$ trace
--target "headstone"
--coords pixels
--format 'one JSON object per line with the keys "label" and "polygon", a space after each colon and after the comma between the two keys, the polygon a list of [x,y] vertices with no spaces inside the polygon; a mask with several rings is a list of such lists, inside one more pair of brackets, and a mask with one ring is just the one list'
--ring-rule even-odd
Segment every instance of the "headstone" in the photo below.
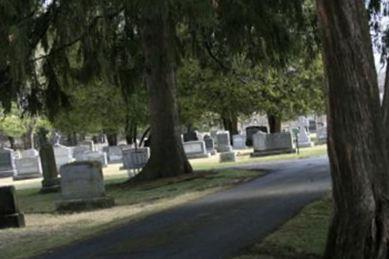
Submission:
{"label": "headstone", "polygon": [[14,175],[16,171],[15,168],[14,158],[14,154],[13,150],[6,148],[0,148],[0,177],[9,177]]}
{"label": "headstone", "polygon": [[315,120],[309,120],[309,132],[314,133],[317,131],[317,125]]}
{"label": "headstone", "polygon": [[302,116],[300,116],[299,119],[299,131],[297,135],[298,137],[297,139],[299,148],[300,147],[311,147],[315,144],[311,141],[310,137],[309,132],[306,130],[309,129],[309,120]]}
{"label": "headstone", "polygon": [[218,130],[211,130],[210,133],[210,135],[213,140],[215,145],[217,145],[217,136]]}
{"label": "headstone", "polygon": [[121,148],[118,146],[107,146],[109,147],[105,147],[104,150],[107,154],[108,162],[111,163],[121,163],[122,161],[123,156],[122,152],[122,148]]}
{"label": "headstone", "polygon": [[94,142],[91,140],[85,140],[81,142],[80,142],[78,146],[87,148],[88,149],[90,150],[88,151],[95,151]]}
{"label": "headstone", "polygon": [[251,126],[246,128],[246,146],[251,147],[253,146],[253,135],[260,131],[264,133],[268,133],[268,131],[267,127],[263,126]]}
{"label": "headstone", "polygon": [[40,145],[39,155],[41,159],[42,170],[43,176],[41,192],[43,193],[56,192],[60,189],[58,174],[58,169],[57,169],[53,146],[49,142],[46,136],[48,132],[45,128],[40,128],[38,133],[39,139],[39,147]]}
{"label": "headstone", "polygon": [[188,159],[189,158],[206,158],[210,156],[210,155],[207,151],[204,141],[191,141],[189,142],[184,142],[183,145],[185,153]]}
{"label": "headstone", "polygon": [[231,152],[232,150],[232,148],[230,144],[230,135],[228,131],[221,131],[217,133],[217,151],[221,153],[222,152]]}
{"label": "headstone", "polygon": [[25,150],[21,152],[21,158],[15,159],[16,172],[15,173],[13,177],[13,180],[29,179],[42,177],[42,168],[38,150],[32,149],[28,149],[30,150]]}
{"label": "headstone", "polygon": [[211,154],[211,155],[215,155],[216,153],[214,142],[214,141],[209,135],[205,135],[204,137],[204,141],[207,152]]}
{"label": "headstone", "polygon": [[254,152],[250,155],[255,156],[259,156],[272,155],[286,153],[291,153],[295,152],[293,147],[292,136],[290,132],[286,132],[269,134],[258,132],[253,136]]}
{"label": "headstone", "polygon": [[0,187],[0,229],[11,228],[19,228],[25,226],[24,214],[20,212],[15,192],[15,188],[12,186],[6,186],[4,187]]}
{"label": "headstone", "polygon": [[101,163],[93,161],[83,161],[79,162],[75,162],[68,164],[62,166],[60,170],[61,180],[61,199],[57,204],[57,210],[61,212],[68,212],[84,210],[89,210],[99,208],[106,208],[111,207],[115,204],[113,199],[105,195],[105,189]]}
{"label": "headstone", "polygon": [[76,161],[95,161],[100,162],[103,167],[106,166],[107,166],[108,162],[107,161],[107,157],[106,153],[97,151],[85,151],[87,152],[80,153],[75,157]]}
{"label": "headstone", "polygon": [[63,165],[75,161],[73,154],[72,148],[61,145],[58,145],[54,146],[54,151],[56,164],[58,169]]}
{"label": "headstone", "polygon": [[72,148],[72,154],[75,159],[84,153],[90,151],[92,151],[88,145],[79,145]]}
{"label": "headstone", "polygon": [[124,149],[123,152],[123,168],[129,170],[133,170],[140,169],[144,167],[148,161],[150,157],[150,149],[147,147],[143,148],[136,148]]}
{"label": "headstone", "polygon": [[319,143],[326,143],[327,141],[327,126],[323,126],[325,127],[321,127],[317,129],[317,139]]}
{"label": "headstone", "polygon": [[196,131],[190,131],[188,132],[183,134],[184,143],[185,142],[195,141],[199,140],[198,136]]}
{"label": "headstone", "polygon": [[235,152],[222,152],[224,153],[220,153],[220,161],[221,163],[226,162],[235,162],[236,160],[236,156]]}
{"label": "headstone", "polygon": [[233,135],[233,148],[236,149],[245,149],[246,147],[246,137],[242,135]]}

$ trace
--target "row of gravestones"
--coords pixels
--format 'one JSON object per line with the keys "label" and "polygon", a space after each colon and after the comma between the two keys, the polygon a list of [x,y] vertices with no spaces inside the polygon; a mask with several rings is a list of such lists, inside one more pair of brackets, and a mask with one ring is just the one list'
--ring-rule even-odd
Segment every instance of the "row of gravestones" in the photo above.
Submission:
{"label": "row of gravestones", "polygon": [[[93,146],[89,145],[82,145],[74,147],[73,148],[60,145],[54,145],[54,153],[57,169],[66,164],[76,161],[96,161],[101,162],[102,166],[106,166],[109,160],[110,163],[123,163],[123,169],[141,169],[146,163],[150,156],[150,152],[149,148],[137,148],[137,149],[126,146],[121,147],[117,146],[111,147],[106,147],[106,152],[92,150]],[[42,176],[42,165],[38,151],[34,149],[26,150],[20,152],[16,152],[10,149],[2,148],[0,150],[0,177],[6,177],[13,176],[14,180],[37,178]]]}
{"label": "row of gravestones", "polygon": [[[191,141],[183,142],[184,151],[189,159],[196,158],[207,158],[211,156],[216,154],[216,151],[220,153],[220,162],[232,162],[236,160],[235,154],[232,149],[230,142],[230,135],[228,131],[217,131],[213,139],[210,135],[205,135],[202,140],[195,140]],[[183,137],[183,140],[188,139],[188,138]],[[216,141],[217,145],[214,145]]]}
{"label": "row of gravestones", "polygon": [[[106,208],[114,206],[115,203],[113,198],[106,196],[101,162],[93,161],[81,161],[63,165],[60,169],[60,173],[61,177],[59,179],[61,194],[60,199],[56,203],[57,212],[73,212],[86,210],[90,210],[98,208]],[[6,186],[4,187],[0,187],[0,229],[14,227],[24,227],[25,223],[24,214],[20,212],[15,193],[15,188],[12,186]]]}

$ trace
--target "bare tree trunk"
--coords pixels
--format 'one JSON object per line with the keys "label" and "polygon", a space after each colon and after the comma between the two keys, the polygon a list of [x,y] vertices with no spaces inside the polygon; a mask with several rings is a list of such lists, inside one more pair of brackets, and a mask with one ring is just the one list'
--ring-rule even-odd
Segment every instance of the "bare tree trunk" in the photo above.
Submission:
{"label": "bare tree trunk", "polygon": [[382,117],[380,107],[377,78],[375,69],[366,10],[363,1],[347,0],[317,0],[317,7],[322,31],[323,53],[329,92],[328,115],[329,153],[333,185],[334,213],[328,237],[325,258],[337,259],[354,258],[387,258],[388,234],[388,208],[387,201],[388,183],[386,149],[382,140],[384,139]]}
{"label": "bare tree trunk", "polygon": [[278,117],[274,115],[270,114],[268,114],[267,117],[268,117],[269,131],[271,133],[277,133],[281,132],[281,125],[282,123],[281,118]]}
{"label": "bare tree trunk", "polygon": [[229,131],[231,136],[234,135],[238,134],[238,119],[236,115],[232,115],[228,116],[223,116],[222,118],[224,129]]}
{"label": "bare tree trunk", "polygon": [[150,107],[150,119],[152,140],[151,143],[151,156],[149,161],[143,170],[137,176],[134,180],[150,180],[163,177],[171,177],[193,172],[184,152],[180,136],[176,97],[176,82],[175,67],[176,60],[174,43],[175,37],[175,25],[170,16],[168,5],[170,1],[150,0],[143,3],[141,32],[143,48],[145,56],[145,63],[146,81],[150,97],[149,103]]}

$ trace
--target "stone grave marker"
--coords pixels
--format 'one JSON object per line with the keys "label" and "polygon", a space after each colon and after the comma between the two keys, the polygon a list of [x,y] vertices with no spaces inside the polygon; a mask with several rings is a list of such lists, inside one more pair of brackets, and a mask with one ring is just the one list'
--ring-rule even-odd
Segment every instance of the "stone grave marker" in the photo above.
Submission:
{"label": "stone grave marker", "polygon": [[267,127],[263,126],[250,126],[246,128],[246,146],[251,147],[253,146],[253,135],[260,131],[264,133],[268,133],[268,131]]}
{"label": "stone grave marker", "polygon": [[191,141],[189,142],[184,142],[183,145],[186,156],[191,159],[194,158],[206,158],[210,156],[210,155],[207,151],[204,141]]}
{"label": "stone grave marker", "polygon": [[226,152],[220,153],[220,160],[219,160],[221,163],[226,162],[235,162],[236,160],[236,156],[235,152],[231,151],[233,152]]}
{"label": "stone grave marker", "polygon": [[25,226],[24,214],[20,212],[18,204],[16,197],[15,190],[14,186],[5,186],[0,188],[0,229],[11,228],[19,228]]}
{"label": "stone grave marker", "polygon": [[324,127],[319,127],[317,130],[317,138],[318,142],[322,144],[327,142],[327,126],[322,126]]}
{"label": "stone grave marker", "polygon": [[250,156],[259,156],[272,155],[286,153],[292,153],[296,151],[293,147],[292,136],[290,132],[287,132],[268,134],[260,132],[257,132],[253,137],[254,151]]}
{"label": "stone grave marker", "polygon": [[123,149],[123,169],[132,170],[136,170],[141,169],[145,166],[148,161],[150,157],[150,150],[147,146],[143,148],[135,148]]}
{"label": "stone grave marker", "polygon": [[59,190],[60,186],[58,175],[58,171],[56,163],[55,152],[53,146],[49,142],[46,136],[48,132],[45,128],[40,128],[38,132],[39,140],[39,147],[40,145],[39,153],[42,169],[43,178],[42,183],[42,187],[40,191],[41,193],[45,193],[56,192]]}
{"label": "stone grave marker", "polygon": [[95,161],[100,162],[103,167],[106,166],[107,166],[108,162],[107,161],[107,154],[103,152],[95,151],[86,151],[82,153],[80,153],[78,154],[76,158],[75,156],[76,161]]}
{"label": "stone grave marker", "polygon": [[114,206],[114,200],[111,198],[106,196],[101,163],[94,161],[83,161],[79,162],[75,162],[68,164],[62,166],[60,170],[61,180],[61,200],[57,202],[57,210],[61,212],[69,212],[94,209],[99,208],[106,208]]}
{"label": "stone grave marker", "polygon": [[10,149],[6,148],[0,148],[0,177],[9,177],[14,175],[16,171],[15,168],[14,155],[14,151]]}
{"label": "stone grave marker", "polygon": [[222,152],[231,152],[232,150],[232,148],[230,144],[230,135],[228,131],[221,131],[217,133],[217,151],[221,153]]}
{"label": "stone grave marker", "polygon": [[30,150],[25,150],[21,152],[21,157],[15,160],[16,171],[13,177],[13,180],[29,179],[34,178],[38,178],[42,177],[42,168],[38,150],[32,149],[28,149]]}
{"label": "stone grave marker", "polygon": [[233,135],[233,148],[236,149],[245,149],[246,147],[246,137],[242,135],[238,134],[239,135]]}
{"label": "stone grave marker", "polygon": [[309,120],[302,116],[300,116],[299,119],[299,131],[297,135],[298,137],[298,146],[301,147],[311,147],[315,144],[311,141],[309,133],[307,129],[309,129]]}
{"label": "stone grave marker", "polygon": [[73,154],[72,148],[61,145],[58,145],[54,146],[54,152],[56,164],[58,169],[63,165],[75,161]]}
{"label": "stone grave marker", "polygon": [[214,141],[209,135],[205,135],[203,140],[204,140],[205,145],[207,152],[211,154],[211,155],[215,155],[216,153],[214,142]]}
{"label": "stone grave marker", "polygon": [[118,146],[107,146],[109,147],[105,147],[104,150],[107,154],[107,158],[109,163],[121,163],[123,158],[122,148]]}

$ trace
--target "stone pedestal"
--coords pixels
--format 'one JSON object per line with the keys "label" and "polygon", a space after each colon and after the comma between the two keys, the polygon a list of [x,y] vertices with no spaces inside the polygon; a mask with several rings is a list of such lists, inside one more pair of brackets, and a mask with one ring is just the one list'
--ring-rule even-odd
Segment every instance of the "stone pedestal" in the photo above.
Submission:
{"label": "stone pedestal", "polygon": [[15,188],[12,186],[7,186],[5,187],[0,187],[0,229],[9,228],[17,228],[24,227],[25,225],[24,215],[20,212],[16,198],[15,192]]}
{"label": "stone pedestal", "polygon": [[223,152],[225,153],[220,153],[220,161],[221,163],[226,162],[235,162],[236,160],[236,156],[235,152]]}
{"label": "stone pedestal", "polygon": [[57,210],[60,212],[70,212],[103,208],[111,207],[114,206],[114,202],[113,198],[107,197],[105,194],[105,190],[102,169],[101,163],[94,161],[81,161],[79,162],[75,162],[62,166],[60,170],[61,180],[61,200],[57,202]]}

